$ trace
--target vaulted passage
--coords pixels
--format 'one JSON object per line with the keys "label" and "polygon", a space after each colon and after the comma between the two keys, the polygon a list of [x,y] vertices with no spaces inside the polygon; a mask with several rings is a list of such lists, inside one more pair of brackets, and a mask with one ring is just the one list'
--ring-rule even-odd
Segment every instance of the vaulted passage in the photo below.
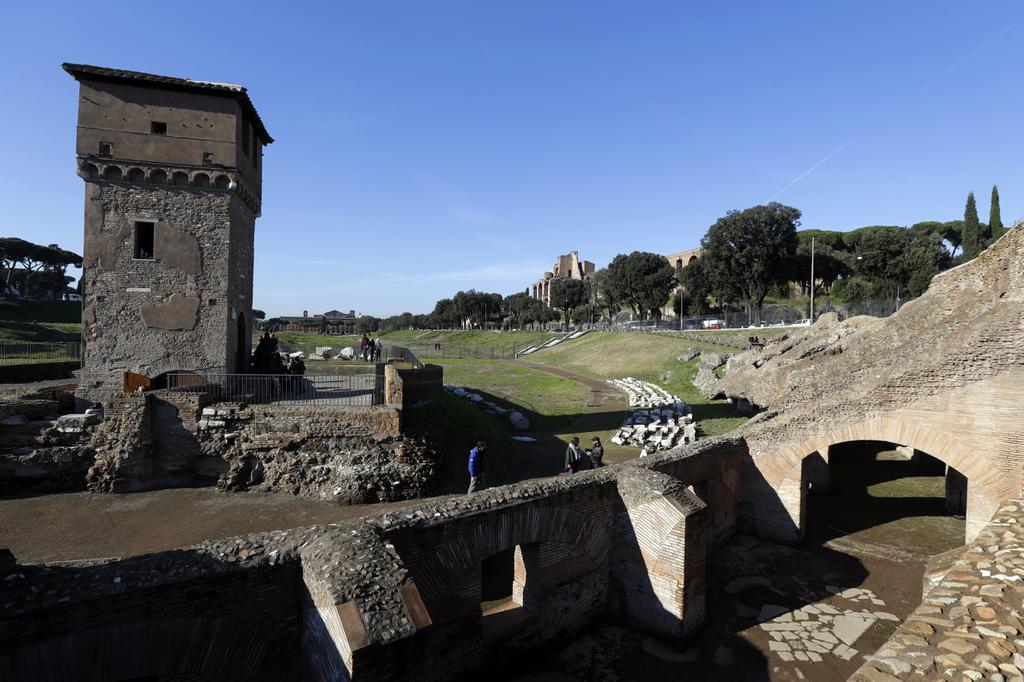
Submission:
{"label": "vaulted passage", "polygon": [[958,471],[926,453],[880,441],[854,441],[829,447],[827,464],[818,453],[805,460],[804,473],[808,490],[805,515],[805,542],[819,544],[847,536],[855,536],[859,542],[890,546],[921,557],[939,553],[965,543],[965,521],[968,481]]}

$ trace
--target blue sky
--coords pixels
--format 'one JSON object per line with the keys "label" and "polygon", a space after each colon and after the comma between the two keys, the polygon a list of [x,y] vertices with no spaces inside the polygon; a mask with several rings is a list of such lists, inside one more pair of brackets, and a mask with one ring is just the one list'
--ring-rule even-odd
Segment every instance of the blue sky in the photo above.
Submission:
{"label": "blue sky", "polygon": [[335,308],[379,315],[428,311],[437,299],[468,287],[510,293],[531,284],[562,253],[573,250],[602,266],[618,253],[640,249],[666,253],[696,246],[709,225],[727,211],[775,199],[800,208],[805,228],[840,229],[961,217],[967,191],[975,190],[982,220],[987,220],[990,186],[999,184],[1004,224],[1024,216],[1022,53],[1014,42],[1024,28],[1024,8],[1019,1],[928,2],[445,2],[207,3],[194,6],[67,2],[19,3],[7,8],[0,32],[6,163],[0,165],[1,233],[81,250],[83,186],[73,171],[77,84],[58,67],[63,60],[245,84],[276,142],[265,151],[264,214],[257,224],[255,305],[273,315]]}

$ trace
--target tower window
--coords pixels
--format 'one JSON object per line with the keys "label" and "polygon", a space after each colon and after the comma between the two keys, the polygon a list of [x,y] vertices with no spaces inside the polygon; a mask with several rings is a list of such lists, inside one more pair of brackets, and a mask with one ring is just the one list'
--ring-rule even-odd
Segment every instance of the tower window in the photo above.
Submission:
{"label": "tower window", "polygon": [[213,153],[209,152],[203,152],[203,156],[202,160],[204,165],[213,165]]}
{"label": "tower window", "polygon": [[99,142],[99,156],[106,157],[112,156],[112,144],[108,142]]}
{"label": "tower window", "polygon": [[167,126],[166,122],[151,121],[151,134],[158,135],[166,135],[167,131]]}
{"label": "tower window", "polygon": [[135,236],[134,259],[153,259],[154,255],[154,223],[150,222],[135,222]]}

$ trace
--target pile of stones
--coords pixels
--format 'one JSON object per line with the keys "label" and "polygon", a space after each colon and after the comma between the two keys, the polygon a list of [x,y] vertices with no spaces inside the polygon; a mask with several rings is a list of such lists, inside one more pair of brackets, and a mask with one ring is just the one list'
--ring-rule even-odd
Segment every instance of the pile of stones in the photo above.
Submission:
{"label": "pile of stones", "polygon": [[494,415],[503,416],[507,418],[514,429],[522,431],[529,430],[530,426],[529,420],[519,411],[506,408],[484,399],[480,394],[469,391],[462,387],[446,384],[445,383],[444,390],[456,396],[464,399],[472,403]]}
{"label": "pile of stones", "polygon": [[681,443],[695,442],[698,428],[693,420],[691,408],[682,400],[654,384],[630,377],[622,379],[616,379],[607,381],[628,395],[631,411],[618,431],[611,439],[613,444],[639,448],[652,444],[659,450],[667,450]]}

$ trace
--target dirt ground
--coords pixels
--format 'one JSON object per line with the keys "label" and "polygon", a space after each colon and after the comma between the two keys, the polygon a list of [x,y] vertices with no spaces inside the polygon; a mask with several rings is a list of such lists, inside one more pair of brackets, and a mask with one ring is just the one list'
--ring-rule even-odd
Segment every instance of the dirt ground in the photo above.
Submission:
{"label": "dirt ground", "polygon": [[111,495],[88,493],[73,493],[0,499],[0,547],[9,548],[20,563],[28,563],[122,557],[188,546],[206,540],[263,531],[278,530],[333,522],[406,505],[411,502],[346,506],[300,498],[288,494],[224,493],[212,488],[186,488],[139,493]]}
{"label": "dirt ground", "polygon": [[946,514],[943,502],[944,478],[934,472],[922,472],[881,444],[862,443],[848,446],[833,459],[833,493],[809,500],[809,535],[802,546],[785,546],[741,535],[711,556],[708,568],[707,622],[700,634],[684,644],[661,642],[642,633],[612,625],[597,628],[546,656],[538,656],[506,678],[522,682],[545,680],[687,680],[715,682],[796,681],[830,682],[847,679],[891,634],[920,601],[924,566],[929,556],[964,544],[965,521]]}

